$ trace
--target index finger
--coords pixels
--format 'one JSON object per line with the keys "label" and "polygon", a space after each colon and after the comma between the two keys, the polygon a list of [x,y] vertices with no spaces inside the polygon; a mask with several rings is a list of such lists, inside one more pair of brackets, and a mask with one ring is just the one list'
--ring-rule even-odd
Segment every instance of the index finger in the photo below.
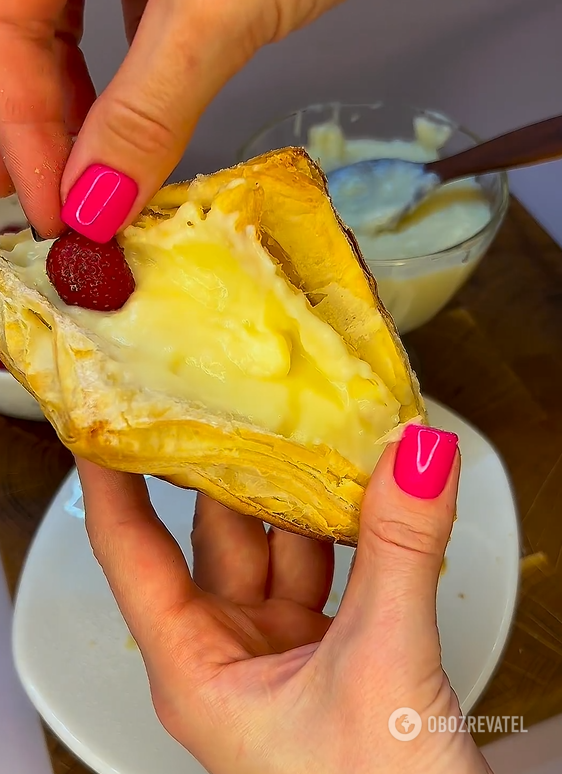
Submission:
{"label": "index finger", "polygon": [[174,621],[186,604],[199,593],[192,579],[181,549],[157,516],[151,504],[146,485],[142,476],[106,470],[86,460],[76,459],[82,485],[88,535],[95,555],[102,568],[121,611],[141,649],[159,639],[169,621]]}
{"label": "index finger", "polygon": [[2,0],[0,8],[0,49],[2,56],[0,103],[0,144],[4,163],[17,190],[23,208],[28,218],[44,236],[55,236],[63,227],[60,217],[60,180],[72,145],[65,126],[65,102],[62,84],[54,50],[54,38],[57,21],[67,5],[64,0]]}

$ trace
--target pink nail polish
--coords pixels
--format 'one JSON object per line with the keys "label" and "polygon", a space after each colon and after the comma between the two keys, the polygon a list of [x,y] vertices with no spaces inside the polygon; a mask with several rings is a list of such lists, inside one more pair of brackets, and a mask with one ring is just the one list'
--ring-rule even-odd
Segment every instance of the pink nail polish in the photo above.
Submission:
{"label": "pink nail polish", "polygon": [[397,451],[394,470],[394,478],[399,487],[409,495],[422,499],[433,499],[439,496],[445,487],[454,461],[458,443],[458,435],[424,426],[408,425],[405,430]]}
{"label": "pink nail polish", "polygon": [[138,186],[132,178],[105,165],[96,164],[87,168],[71,189],[61,212],[61,217],[64,223],[77,232],[98,243],[106,243],[112,239],[129,214],[138,194]]}

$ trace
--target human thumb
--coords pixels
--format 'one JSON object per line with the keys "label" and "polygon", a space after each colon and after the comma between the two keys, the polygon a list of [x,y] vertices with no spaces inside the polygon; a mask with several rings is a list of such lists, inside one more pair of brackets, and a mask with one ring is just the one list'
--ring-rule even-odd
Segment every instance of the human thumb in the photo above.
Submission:
{"label": "human thumb", "polygon": [[457,435],[428,427],[411,425],[406,428],[401,441],[386,448],[372,476],[362,504],[359,540],[354,565],[336,623],[336,631],[340,626],[353,631],[372,645],[375,632],[379,641],[382,631],[391,648],[414,648],[423,660],[429,647],[438,656],[439,647],[436,626],[436,595],[444,554],[450,535],[454,517],[460,466]]}

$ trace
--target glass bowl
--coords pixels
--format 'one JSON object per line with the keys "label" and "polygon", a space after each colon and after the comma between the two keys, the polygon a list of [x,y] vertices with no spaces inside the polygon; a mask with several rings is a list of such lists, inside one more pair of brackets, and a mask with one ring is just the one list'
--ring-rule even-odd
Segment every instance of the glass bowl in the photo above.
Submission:
{"label": "glass bowl", "polygon": [[[370,269],[376,279],[383,303],[393,317],[400,333],[404,334],[425,324],[441,310],[467,280],[481,260],[496,235],[506,213],[509,199],[506,173],[493,173],[475,178],[490,208],[490,217],[471,237],[434,252],[426,249],[408,258],[385,257],[383,251],[374,258],[370,255],[361,236],[357,235],[358,241]],[[290,146],[307,146],[310,128],[330,122],[340,127],[346,139],[394,141],[399,140],[416,141],[415,122],[424,119],[450,132],[450,136],[439,151],[439,155],[447,156],[460,152],[481,142],[480,138],[441,113],[402,105],[380,103],[367,105],[334,103],[313,105],[284,116],[266,125],[250,138],[238,152],[238,161],[243,161],[270,150]]]}

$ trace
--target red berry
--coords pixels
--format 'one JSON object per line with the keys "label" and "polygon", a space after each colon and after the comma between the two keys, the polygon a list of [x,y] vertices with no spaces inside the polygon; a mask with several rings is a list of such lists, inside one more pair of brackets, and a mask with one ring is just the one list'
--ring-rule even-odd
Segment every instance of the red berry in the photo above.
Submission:
{"label": "red berry", "polygon": [[1,360],[0,361],[0,371],[5,370],[7,370],[6,366],[5,366]]}
{"label": "red berry", "polygon": [[58,238],[51,247],[46,262],[46,269],[49,279],[62,300],[67,304],[98,311],[116,311],[123,306],[135,289],[134,277],[126,261],[122,250],[116,240],[100,245],[77,233],[71,231]]}
{"label": "red berry", "polygon": [[12,234],[21,232],[26,227],[21,225],[12,224],[4,227],[0,229],[0,235]]}

